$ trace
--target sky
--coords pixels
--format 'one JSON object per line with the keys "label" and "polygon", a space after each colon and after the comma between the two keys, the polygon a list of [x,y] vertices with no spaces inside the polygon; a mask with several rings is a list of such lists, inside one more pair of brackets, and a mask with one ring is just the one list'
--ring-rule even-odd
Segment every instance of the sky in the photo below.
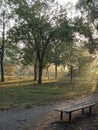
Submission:
{"label": "sky", "polygon": [[[75,8],[75,4],[79,1],[77,0],[56,0],[54,1],[58,1],[58,3],[64,7],[65,7],[66,4],[67,4],[66,9],[68,9],[68,13],[67,11],[68,17],[73,17],[79,15],[79,12],[76,12]],[[68,4],[66,3],[73,3],[71,4],[73,5]],[[70,9],[71,7],[71,11]],[[70,10],[70,11],[69,12],[69,10]]]}
{"label": "sky", "polygon": [[62,4],[70,2],[74,4],[79,0],[58,0],[59,3]]}

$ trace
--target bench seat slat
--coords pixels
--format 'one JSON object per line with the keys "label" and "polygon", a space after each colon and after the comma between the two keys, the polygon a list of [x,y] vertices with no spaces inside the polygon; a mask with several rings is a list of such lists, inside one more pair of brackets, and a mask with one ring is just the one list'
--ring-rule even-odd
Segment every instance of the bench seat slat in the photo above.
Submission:
{"label": "bench seat slat", "polygon": [[94,105],[95,104],[89,104],[87,105],[77,106],[73,106],[73,107],[68,109],[64,109],[65,112],[71,112],[82,109],[82,108],[86,108]]}
{"label": "bench seat slat", "polygon": [[55,111],[66,112],[67,113],[79,110],[83,108],[85,108],[95,105],[95,103],[87,103],[83,104],[76,104],[72,106],[70,106],[65,109],[55,109]]}
{"label": "bench seat slat", "polygon": [[94,107],[95,103],[87,102],[80,102],[82,103],[74,104],[72,105],[67,107],[64,109],[56,109],[54,110],[60,112],[60,120],[64,119],[63,118],[63,112],[65,112],[69,114],[69,122],[71,122],[71,118],[72,112],[82,109],[83,114],[84,113],[84,109],[87,108],[89,108],[89,112],[91,115],[91,109],[93,105]]}

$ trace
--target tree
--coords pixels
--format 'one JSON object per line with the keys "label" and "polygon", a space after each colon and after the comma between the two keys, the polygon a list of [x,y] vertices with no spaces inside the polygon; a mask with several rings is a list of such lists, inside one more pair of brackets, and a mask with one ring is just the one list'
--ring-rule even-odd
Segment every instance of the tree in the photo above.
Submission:
{"label": "tree", "polygon": [[57,79],[57,67],[61,64],[62,60],[62,56],[61,53],[63,53],[62,46],[61,42],[56,40],[55,40],[53,44],[52,45],[52,51],[51,49],[52,55],[51,54],[52,60],[52,62],[55,66],[55,79]]}
{"label": "tree", "polygon": [[4,79],[4,67],[5,53],[5,49],[6,37],[6,33],[9,28],[10,13],[10,9],[11,10],[8,5],[8,0],[1,0],[0,3],[0,31],[2,39],[2,43],[0,45],[1,52],[0,57],[1,55],[1,60],[0,65],[1,63],[0,67],[1,65],[1,80],[3,83]]}
{"label": "tree", "polygon": [[[97,35],[98,31],[98,21],[97,23],[98,19],[98,4],[96,0],[91,3],[87,5],[85,1],[83,0],[80,1],[80,0],[79,1],[77,5],[77,8],[80,10],[82,15],[81,18],[81,24],[82,22],[81,30],[81,34],[85,35],[86,38],[88,38],[88,44],[86,44],[86,46],[89,50],[89,52],[95,54],[98,50],[98,46],[96,37],[98,34]],[[85,17],[85,20],[83,17],[82,16],[86,16]],[[80,22],[76,22],[79,24]]]}
{"label": "tree", "polygon": [[[21,59],[22,64],[26,66],[29,65],[33,65],[34,67],[34,80],[38,80],[37,79],[38,72],[37,74],[38,70],[38,63],[36,62],[38,62],[36,54],[34,48],[32,46],[26,45],[27,46],[23,48],[22,51],[22,61]],[[33,58],[32,59],[32,57],[33,57]]]}
{"label": "tree", "polygon": [[[46,8],[46,5],[48,8],[48,3],[41,2],[38,0],[30,5],[29,4],[26,0],[22,1],[18,1],[20,2],[13,1],[11,1],[15,3],[13,4],[17,4],[17,7],[15,8],[15,12],[19,18],[19,20],[17,26],[12,28],[10,31],[10,36],[13,34],[15,37],[13,38],[13,42],[15,41],[19,42],[20,41],[24,43],[26,47],[27,44],[31,45],[34,49],[35,57],[37,57],[39,70],[38,81],[39,85],[42,81],[42,77],[43,63],[45,53],[48,45],[55,32],[55,28],[53,28],[49,22],[49,17],[48,19],[45,15],[44,17],[44,12]],[[16,35],[17,36],[19,37],[17,39]],[[9,37],[11,38],[13,37]]]}
{"label": "tree", "polygon": [[[52,2],[53,2],[52,0],[44,1],[37,0],[32,2],[24,0],[25,1],[17,1],[11,0],[12,3],[16,5],[14,9],[16,15],[15,18],[17,18],[17,23],[9,32],[9,38],[12,39],[13,42],[18,43],[20,42],[20,44],[23,43],[26,49],[27,48],[33,48],[34,52],[33,50],[32,57],[33,55],[35,60],[36,59],[38,63],[39,72],[38,77],[38,83],[40,84],[42,81],[42,77],[43,65],[46,52],[49,45],[51,43],[54,36],[56,32],[59,32],[58,35],[59,38],[61,34],[62,36],[63,41],[65,38],[68,42],[67,36],[70,35],[68,28],[67,29],[65,28],[69,26],[67,19],[66,21],[66,16],[64,10],[63,11],[58,9],[59,11],[59,13],[55,15],[53,15],[53,11],[51,7]],[[29,52],[25,49],[26,50],[24,53]],[[61,33],[62,30],[65,34]],[[62,22],[63,21],[65,22]],[[61,28],[63,29],[60,29]]]}
{"label": "tree", "polygon": [[57,79],[57,75],[58,71],[57,73],[57,68],[60,64],[61,66],[64,60],[65,62],[64,56],[65,58],[65,47],[66,49],[65,43],[56,38],[57,39],[54,39],[51,43],[51,51],[50,58],[50,62],[55,65],[55,79]]}
{"label": "tree", "polygon": [[76,45],[73,43],[72,45],[67,47],[68,49],[69,50],[65,52],[67,53],[66,56],[67,54],[66,62],[69,68],[70,72],[70,80],[72,84],[73,82],[73,78],[76,78],[74,77],[75,75],[75,69],[77,69],[79,65],[79,59],[78,61],[79,55],[77,52],[77,50],[78,50]]}
{"label": "tree", "polygon": [[5,37],[5,11],[3,10],[1,14],[2,16],[1,20],[2,24],[2,43],[0,48],[1,54],[0,53],[1,59],[0,64],[1,62],[1,80],[3,83],[4,79],[4,67],[3,63],[4,59],[4,51]]}
{"label": "tree", "polygon": [[1,48],[0,46],[1,55],[0,53],[1,58],[0,62],[1,68],[1,80],[3,83],[4,79],[4,63],[3,65],[4,59],[4,52],[5,38],[5,29],[6,19],[5,8],[4,7],[6,6],[5,1],[2,1],[0,7],[1,7],[0,12],[0,21],[1,25],[0,23],[1,28],[0,31],[1,31],[2,39]]}

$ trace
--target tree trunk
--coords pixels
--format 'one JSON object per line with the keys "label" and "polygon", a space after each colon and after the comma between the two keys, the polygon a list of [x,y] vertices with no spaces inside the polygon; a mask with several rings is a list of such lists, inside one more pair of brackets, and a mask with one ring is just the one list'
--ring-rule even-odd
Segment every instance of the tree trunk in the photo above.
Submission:
{"label": "tree trunk", "polygon": [[3,27],[2,38],[2,42],[1,51],[2,49],[1,56],[1,82],[5,81],[4,80],[4,63],[3,65],[4,57],[4,49],[5,35],[5,11],[3,11]]}
{"label": "tree trunk", "polygon": [[73,66],[71,64],[70,72],[71,80],[71,84],[73,81]]}
{"label": "tree trunk", "polygon": [[40,61],[39,64],[39,71],[38,80],[38,84],[41,84],[42,82],[42,75],[43,67],[42,63],[44,62]]}
{"label": "tree trunk", "polygon": [[4,80],[4,74],[3,61],[3,55],[1,53],[1,82],[5,81]]}
{"label": "tree trunk", "polygon": [[2,44],[1,51],[2,49],[1,56],[1,82],[5,81],[4,80],[4,63],[3,65],[4,57],[4,43],[5,39],[4,32],[3,33],[2,40]]}
{"label": "tree trunk", "polygon": [[35,61],[34,66],[34,80],[37,80],[37,63]]}
{"label": "tree trunk", "polygon": [[55,63],[55,79],[57,79],[57,65]]}

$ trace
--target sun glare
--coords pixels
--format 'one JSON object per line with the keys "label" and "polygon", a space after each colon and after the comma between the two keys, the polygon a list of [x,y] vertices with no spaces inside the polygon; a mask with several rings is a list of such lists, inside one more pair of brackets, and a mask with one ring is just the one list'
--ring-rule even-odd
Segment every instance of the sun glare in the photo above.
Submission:
{"label": "sun glare", "polygon": [[70,2],[74,4],[75,5],[78,0],[55,0],[57,1],[61,4],[64,4]]}

